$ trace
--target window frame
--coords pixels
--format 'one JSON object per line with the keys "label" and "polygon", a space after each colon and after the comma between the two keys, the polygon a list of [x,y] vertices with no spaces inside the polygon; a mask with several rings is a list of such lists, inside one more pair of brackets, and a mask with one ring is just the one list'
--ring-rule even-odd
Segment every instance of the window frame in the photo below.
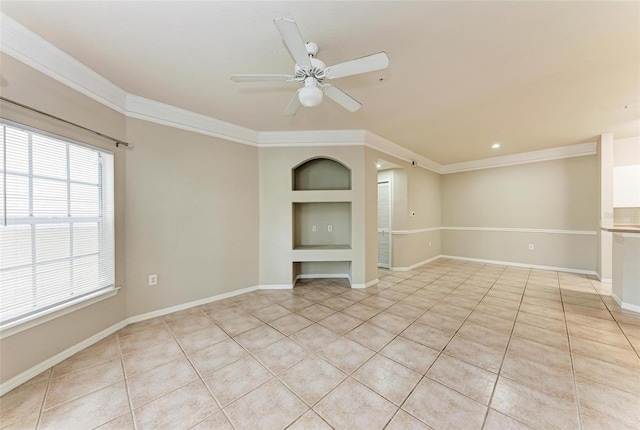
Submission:
{"label": "window frame", "polygon": [[[51,303],[43,307],[11,317],[4,321],[0,318],[0,340],[30,328],[70,313],[116,295],[121,287],[116,287],[115,266],[115,159],[113,151],[97,146],[89,144],[0,117],[0,126],[7,126],[46,138],[54,139],[64,143],[111,155],[112,159],[110,166],[111,170],[109,174],[111,180],[110,201],[106,203],[110,208],[111,212],[109,244],[111,255],[109,262],[111,268],[110,285],[96,288],[66,299]],[[68,218],[58,219],[30,215],[26,221],[23,217],[15,217],[11,219],[4,213],[0,214],[0,228],[15,225],[44,225],[54,223],[67,223],[71,224],[88,220],[95,221],[105,216],[104,196],[103,192],[98,192],[99,210],[97,217],[72,216],[68,214]],[[72,181],[69,175],[69,146],[67,146],[67,179],[49,178],[66,184],[67,189],[74,183],[82,181]],[[99,183],[98,188],[102,191],[102,182],[105,177],[102,171],[104,165],[100,162]],[[6,210],[7,199],[6,176],[2,196]],[[2,167],[3,172],[7,172],[6,157],[6,152],[3,158],[5,163]],[[37,177],[30,168],[28,175],[29,179]],[[106,250],[101,243],[98,255],[102,254]],[[28,196],[31,206],[33,199],[31,189]],[[69,261],[81,257],[70,254]],[[103,230],[103,222],[98,222],[98,229]],[[29,153],[29,165],[33,163],[32,155]],[[98,263],[99,267],[104,265],[101,257]],[[72,204],[69,194],[67,205]],[[100,276],[102,271],[98,268]]]}

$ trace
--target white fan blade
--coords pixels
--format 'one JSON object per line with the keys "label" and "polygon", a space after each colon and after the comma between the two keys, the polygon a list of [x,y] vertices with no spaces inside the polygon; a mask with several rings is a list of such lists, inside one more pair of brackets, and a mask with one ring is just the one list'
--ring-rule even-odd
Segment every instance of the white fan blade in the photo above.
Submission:
{"label": "white fan blade", "polygon": [[294,80],[294,76],[290,75],[270,74],[238,74],[231,76],[231,80],[235,82],[257,82],[280,81],[284,81],[286,82]]}
{"label": "white fan blade", "polygon": [[297,25],[294,21],[284,18],[279,18],[274,20],[274,23],[278,29],[284,41],[297,64],[304,68],[311,68],[312,66],[309,56],[306,50],[305,44]]}
{"label": "white fan blade", "polygon": [[294,95],[287,106],[283,114],[286,116],[294,116],[297,112],[301,105],[298,95],[299,89]]}
{"label": "white fan blade", "polygon": [[325,74],[328,79],[332,79],[354,75],[387,68],[389,64],[389,57],[383,52],[375,54],[331,66],[325,69]]}
{"label": "white fan blade", "polygon": [[346,109],[351,112],[357,111],[362,105],[357,101],[347,94],[335,87],[331,85],[325,85],[323,89],[323,93],[327,96]]}

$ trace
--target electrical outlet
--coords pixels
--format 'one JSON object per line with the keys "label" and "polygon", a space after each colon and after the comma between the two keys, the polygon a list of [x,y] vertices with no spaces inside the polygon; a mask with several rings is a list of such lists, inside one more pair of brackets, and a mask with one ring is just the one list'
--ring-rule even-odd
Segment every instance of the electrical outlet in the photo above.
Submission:
{"label": "electrical outlet", "polygon": [[316,232],[317,231],[317,227],[318,226],[314,225],[312,227],[312,232]]}
{"label": "electrical outlet", "polygon": [[329,225],[327,226],[328,232],[332,232],[333,228],[332,230],[332,225]]}
{"label": "electrical outlet", "polygon": [[534,244],[530,244],[529,243],[528,248],[530,251],[534,250],[535,246],[534,248]]}
{"label": "electrical outlet", "polygon": [[157,278],[157,274],[152,274],[154,275],[149,275],[148,280],[148,284],[149,286],[153,286],[157,285],[158,280]]}

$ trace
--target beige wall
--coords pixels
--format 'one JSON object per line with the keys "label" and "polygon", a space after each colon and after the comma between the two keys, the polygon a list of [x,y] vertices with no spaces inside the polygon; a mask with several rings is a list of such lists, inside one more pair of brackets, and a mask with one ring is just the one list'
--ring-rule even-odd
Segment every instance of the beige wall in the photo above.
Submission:
{"label": "beige wall", "polygon": [[[258,192],[258,148],[138,120],[129,120],[127,134],[129,140],[135,144],[135,148],[127,152],[126,221],[126,250],[127,262],[126,281],[127,315],[132,316],[257,285],[258,277],[258,243],[259,215]],[[148,286],[149,274],[158,274],[158,286]]]}
{"label": "beige wall", "polygon": [[[0,381],[4,382],[76,344],[125,319],[125,295],[122,291],[115,296],[48,322],[13,335],[0,341]],[[1,55],[3,85],[0,90],[2,96],[97,130],[115,137],[124,139],[126,135],[126,119],[121,115],[51,79],[6,55]],[[53,133],[114,151],[115,187],[115,206],[116,286],[124,286],[126,260],[124,251],[126,237],[124,233],[125,201],[124,197],[125,181],[126,149],[118,149],[111,143],[79,129],[72,128],[2,102],[0,113],[2,117]]]}
{"label": "beige wall", "polygon": [[[594,271],[596,267],[596,250],[598,223],[598,168],[595,155],[443,175],[442,180],[442,223],[445,228],[442,233],[443,254],[462,257],[504,261],[589,271]],[[545,233],[517,231],[518,229],[570,230],[570,232]],[[516,231],[487,231],[492,228],[508,228]],[[534,244],[534,251],[529,251],[528,244]],[[591,234],[578,234],[585,231]],[[482,231],[473,230],[474,226]]]}

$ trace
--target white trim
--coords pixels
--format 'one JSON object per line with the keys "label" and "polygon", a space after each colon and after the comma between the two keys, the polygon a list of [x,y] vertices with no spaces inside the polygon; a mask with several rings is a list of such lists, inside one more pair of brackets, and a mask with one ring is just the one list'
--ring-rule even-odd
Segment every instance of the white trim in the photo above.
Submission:
{"label": "white trim", "polygon": [[440,173],[445,174],[500,167],[559,159],[576,157],[596,154],[596,142],[585,143],[523,153],[471,161],[467,162],[455,163],[442,166]]}
{"label": "white trim", "polygon": [[72,301],[65,302],[59,305],[45,309],[37,313],[31,314],[23,318],[6,323],[0,327],[0,339],[6,338],[36,326],[47,322],[65,315],[98,302],[114,296],[118,294],[120,288],[113,287],[108,289],[95,292]]}
{"label": "white trim", "polygon": [[613,293],[612,291],[611,296],[622,309],[640,313],[640,305],[637,305],[623,302],[614,292]]}
{"label": "white trim", "polygon": [[528,268],[544,270],[548,270],[589,275],[596,275],[596,272],[592,270],[588,270],[568,268],[552,266],[530,264],[513,262],[494,260],[472,258],[447,255],[442,255],[439,257],[456,260],[476,262],[508,266]]}
{"label": "white trim", "polygon": [[211,136],[248,145],[257,146],[258,138],[258,131],[236,125],[203,115],[128,93],[126,100],[126,116],[189,131]]}
{"label": "white trim", "polygon": [[410,230],[393,230],[392,229],[391,234],[396,235],[403,235],[416,234],[420,233],[438,231],[442,229],[442,227],[429,227],[427,228],[416,229]]}
{"label": "white trim", "polygon": [[391,267],[390,270],[393,271],[401,271],[399,272],[409,271],[428,263],[436,260],[442,257],[441,255],[438,255],[406,267]]}
{"label": "white trim", "polygon": [[347,274],[300,274],[296,276],[296,280],[301,279],[310,279],[331,278],[335,279],[338,278],[342,279],[345,278],[350,279],[350,276]]}
{"label": "white trim", "polygon": [[368,147],[402,160],[409,163],[416,162],[417,166],[437,173],[441,173],[443,169],[443,166],[423,156],[419,155],[412,151],[377,135],[369,131],[365,131],[364,140],[364,144]]}
{"label": "white trim", "polygon": [[102,104],[123,114],[125,113],[126,92],[102,76],[14,20],[4,13],[0,12],[0,51],[4,52],[21,62]]}
{"label": "white trim", "polygon": [[126,319],[72,346],[50,358],[0,384],[0,396],[1,396],[38,375],[44,371],[52,367],[84,349],[123,328],[128,324]]}
{"label": "white trim", "polygon": [[375,279],[364,284],[351,284],[351,288],[356,289],[365,289],[377,284],[378,284],[379,280],[377,277],[376,279]]}
{"label": "white trim", "polygon": [[600,282],[603,283],[607,283],[611,284],[612,283],[612,279],[610,278],[603,278],[600,273],[596,271],[595,275]]}
{"label": "white trim", "polygon": [[295,286],[292,284],[268,284],[264,285],[259,285],[258,288],[260,290],[280,290],[291,289]]}
{"label": "white trim", "polygon": [[597,235],[597,231],[573,230],[551,229],[520,228],[510,228],[488,227],[462,227],[444,226],[439,228],[442,230],[475,231],[507,232],[537,233],[554,234],[562,234],[585,235]]}
{"label": "white trim", "polygon": [[318,146],[364,146],[364,142],[365,130],[308,130],[306,131],[279,131],[259,132],[257,141],[261,147],[295,147]]}
{"label": "white trim", "polygon": [[166,315],[175,312],[206,304],[257,290],[258,286],[253,286],[209,297],[202,299],[181,304],[142,314],[130,317],[125,321],[129,324],[142,321],[153,318]]}

